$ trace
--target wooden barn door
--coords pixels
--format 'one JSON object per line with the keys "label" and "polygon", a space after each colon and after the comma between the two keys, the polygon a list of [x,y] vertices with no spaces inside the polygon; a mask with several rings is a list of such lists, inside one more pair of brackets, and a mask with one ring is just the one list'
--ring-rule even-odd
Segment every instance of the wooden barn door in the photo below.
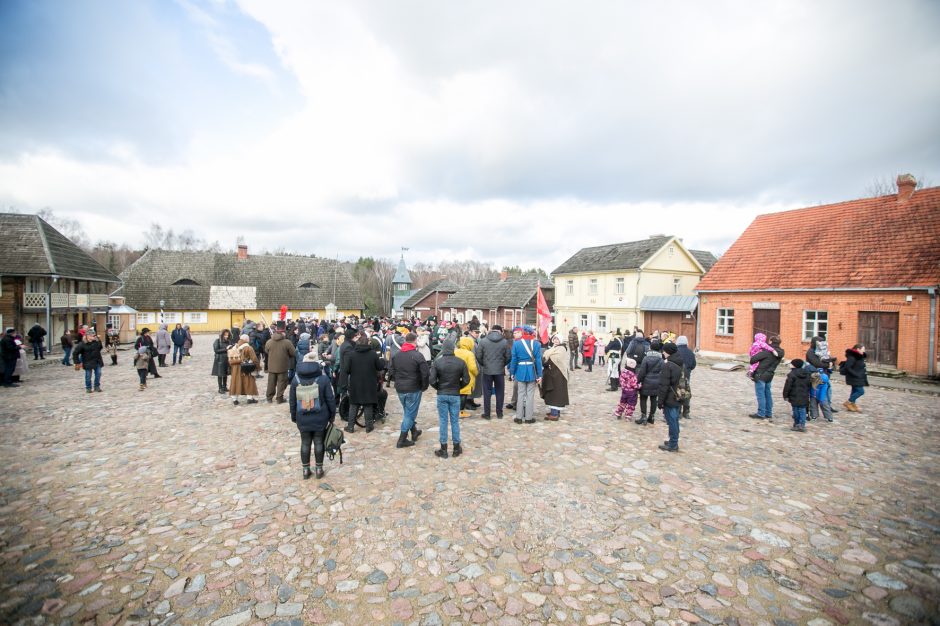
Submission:
{"label": "wooden barn door", "polygon": [[763,333],[767,336],[768,340],[774,336],[779,336],[780,332],[780,309],[753,309],[753,334]]}
{"label": "wooden barn door", "polygon": [[859,312],[859,319],[858,342],[866,347],[869,361],[889,366],[896,367],[897,362],[898,329],[899,313],[871,312]]}

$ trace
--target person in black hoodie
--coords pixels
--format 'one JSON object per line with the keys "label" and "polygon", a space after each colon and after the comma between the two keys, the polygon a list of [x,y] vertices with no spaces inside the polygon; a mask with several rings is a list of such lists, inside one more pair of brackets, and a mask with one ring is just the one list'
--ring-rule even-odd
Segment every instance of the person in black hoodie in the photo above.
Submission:
{"label": "person in black hoodie", "polygon": [[[301,448],[300,453],[304,480],[311,477],[310,465],[311,442],[314,448],[316,479],[323,478],[324,438],[327,426],[334,421],[336,412],[336,399],[328,377],[324,374],[319,363],[315,359],[315,353],[309,353],[297,367],[295,375],[290,384],[289,398],[291,420],[296,424],[301,436]],[[310,394],[302,393],[313,384],[317,389]],[[311,402],[310,395],[316,400]],[[298,393],[299,386],[303,390]]]}
{"label": "person in black hoodie", "polygon": [[847,349],[845,353],[846,359],[840,367],[840,372],[845,377],[845,381],[851,388],[850,396],[844,405],[850,412],[860,412],[856,402],[865,392],[864,387],[868,386],[867,369],[865,361],[867,356],[864,345],[856,343],[853,348]]}
{"label": "person in black hoodie", "polygon": [[466,362],[455,355],[455,343],[449,340],[445,340],[439,357],[432,362],[430,370],[429,384],[437,390],[437,404],[439,419],[439,433],[440,449],[434,452],[439,458],[448,458],[447,441],[449,423],[453,442],[453,457],[461,456],[462,451],[459,422],[460,398],[460,390],[470,383],[470,374]]}
{"label": "person in black hoodie", "polygon": [[[397,353],[391,358],[388,371],[389,377],[395,379],[395,388],[403,409],[403,417],[398,441],[395,447],[400,448],[413,446],[422,432],[416,425],[416,419],[420,406],[422,394],[429,387],[429,365],[427,360],[416,350],[417,335],[410,331],[404,336],[402,345]],[[407,440],[410,431],[412,437],[411,441]]]}
{"label": "person in black hoodie", "polygon": [[638,365],[642,363],[645,357],[646,352],[651,348],[650,340],[645,337],[642,329],[637,329],[633,338],[628,342],[625,353],[629,357],[634,359]]}
{"label": "person in black hoodie", "polygon": [[343,353],[341,358],[340,387],[347,390],[349,397],[349,410],[347,420],[346,432],[354,432],[355,419],[360,407],[363,407],[366,433],[372,432],[374,428],[373,424],[376,408],[379,402],[378,375],[386,369],[386,362],[373,349],[369,337],[361,333],[355,343],[354,348]]}
{"label": "person in black hoodie", "polygon": [[483,419],[491,419],[491,397],[495,395],[496,416],[499,420],[503,418],[506,367],[510,361],[510,344],[503,335],[501,326],[495,324],[488,334],[478,342],[474,350],[474,354],[479,365],[482,380],[483,400]]}
{"label": "person in black hoodie", "polygon": [[794,423],[791,430],[799,432],[806,432],[806,425],[807,409],[809,405],[811,382],[809,371],[803,368],[805,362],[798,358],[791,361],[791,370],[787,376],[783,390],[783,398],[791,404]]}
{"label": "person in black hoodie", "polygon": [[780,345],[780,339],[777,335],[770,339],[770,344],[776,353],[766,350],[761,351],[750,358],[750,363],[760,363],[754,373],[753,377],[758,406],[757,412],[749,416],[755,419],[773,419],[773,403],[771,389],[771,384],[777,367],[784,357],[784,352]]}
{"label": "person in black hoodie", "polygon": [[[650,349],[646,351],[642,362],[638,367],[636,374],[638,381],[641,385],[640,390],[640,396],[641,416],[635,420],[635,424],[653,424],[657,403],[655,399],[659,394],[660,377],[663,365],[662,344],[657,338],[650,343]],[[647,404],[650,408],[647,414]]]}
{"label": "person in black hoodie", "polygon": [[668,426],[669,439],[657,447],[662,450],[670,452],[678,452],[680,428],[679,421],[680,411],[682,404],[677,395],[678,387],[685,366],[683,358],[678,353],[678,346],[668,341],[663,347],[663,353],[667,355],[667,360],[663,363],[659,381],[657,403],[662,410]]}

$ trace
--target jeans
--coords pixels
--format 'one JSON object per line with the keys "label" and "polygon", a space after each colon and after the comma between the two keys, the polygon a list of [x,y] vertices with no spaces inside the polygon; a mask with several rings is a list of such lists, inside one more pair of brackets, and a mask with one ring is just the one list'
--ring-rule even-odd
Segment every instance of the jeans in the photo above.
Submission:
{"label": "jeans", "polygon": [[136,369],[139,377],[139,382],[141,386],[146,386],[146,382],[148,370],[146,369]]}
{"label": "jeans", "polygon": [[437,395],[437,406],[439,417],[439,440],[442,446],[447,444],[448,440],[448,423],[450,424],[451,438],[454,444],[461,444],[460,436],[459,415],[460,396],[451,395]]}
{"label": "jeans", "polygon": [[569,370],[572,370],[578,367],[578,355],[575,349],[570,352],[569,365]]}
{"label": "jeans", "polygon": [[773,402],[771,390],[771,381],[766,382],[760,381],[755,381],[755,391],[758,404],[758,408],[757,412],[759,416],[769,418],[773,416]]}
{"label": "jeans", "polygon": [[32,344],[33,346],[34,359],[38,359],[43,358],[44,360],[44,346],[42,342],[36,342]]}
{"label": "jeans", "polygon": [[324,447],[325,431],[301,431],[301,459],[303,467],[309,467],[310,463],[311,443],[313,444],[315,461],[317,466],[322,466],[324,458]]}
{"label": "jeans", "polygon": [[85,384],[86,390],[92,389],[92,374],[94,374],[94,388],[100,388],[101,370],[101,365],[97,365],[90,369],[84,369],[85,377]]}
{"label": "jeans", "polygon": [[412,392],[399,392],[398,396],[403,409],[403,417],[401,425],[401,433],[406,433],[412,429],[416,424],[416,420],[420,405],[422,396],[422,392],[420,390]]}
{"label": "jeans", "polygon": [[807,414],[807,407],[803,406],[792,406],[792,414],[794,422],[794,426],[805,427]]}
{"label": "jeans", "polygon": [[63,347],[64,355],[62,361],[62,365],[71,365],[70,360],[71,354],[73,347]]}
{"label": "jeans", "polygon": [[866,392],[863,386],[852,386],[850,395],[847,402],[854,403]]}
{"label": "jeans", "polygon": [[490,402],[491,396],[495,395],[496,414],[502,417],[505,391],[505,374],[490,375],[482,374],[483,398],[483,415],[490,415]]}
{"label": "jeans", "polygon": [[172,358],[172,362],[174,365],[177,363],[177,359],[179,356],[179,363],[182,363],[183,353],[184,355],[183,346],[174,344],[173,349]]}
{"label": "jeans", "polygon": [[671,448],[677,448],[679,439],[680,428],[679,419],[681,406],[664,406],[663,411],[668,427],[669,438],[668,445]]}

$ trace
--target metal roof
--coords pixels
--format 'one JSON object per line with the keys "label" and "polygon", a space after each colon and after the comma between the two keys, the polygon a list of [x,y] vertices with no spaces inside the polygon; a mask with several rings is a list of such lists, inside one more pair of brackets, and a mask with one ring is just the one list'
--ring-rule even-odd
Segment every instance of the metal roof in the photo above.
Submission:
{"label": "metal roof", "polygon": [[647,311],[676,312],[692,312],[698,307],[698,298],[693,295],[681,296],[644,296],[640,304],[640,310]]}
{"label": "metal roof", "polygon": [[399,283],[412,284],[412,280],[408,271],[402,255],[395,274],[392,280],[392,283]]}

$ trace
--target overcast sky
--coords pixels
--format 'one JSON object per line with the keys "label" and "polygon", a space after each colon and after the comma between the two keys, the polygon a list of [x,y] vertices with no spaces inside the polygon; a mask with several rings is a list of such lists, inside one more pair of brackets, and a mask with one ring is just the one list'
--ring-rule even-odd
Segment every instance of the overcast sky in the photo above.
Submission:
{"label": "overcast sky", "polygon": [[[230,246],[242,235],[252,250],[282,248],[321,255],[397,257],[403,245],[410,262],[462,258],[553,269],[580,247],[640,239],[656,233],[676,234],[694,248],[723,252],[757,214],[863,197],[873,181],[908,172],[940,185],[940,4],[934,0],[788,0],[760,2],[521,1],[113,0],[3,0],[0,11],[0,206],[31,212],[50,206],[57,215],[79,219],[91,237],[140,245],[151,221]],[[802,246],[781,233],[780,250]]]}

